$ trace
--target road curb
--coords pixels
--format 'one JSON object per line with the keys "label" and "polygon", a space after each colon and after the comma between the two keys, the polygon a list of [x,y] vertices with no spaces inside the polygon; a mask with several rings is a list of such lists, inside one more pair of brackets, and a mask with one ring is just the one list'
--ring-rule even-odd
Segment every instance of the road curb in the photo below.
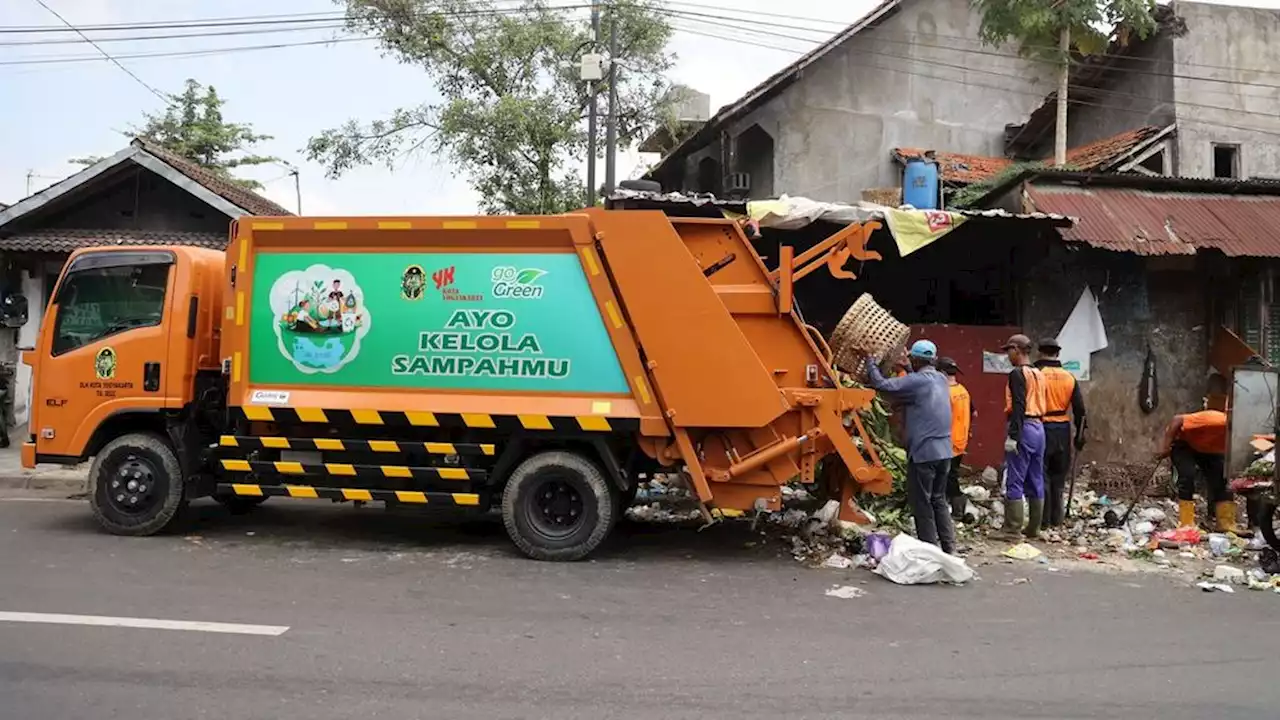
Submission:
{"label": "road curb", "polygon": [[87,484],[87,476],[75,474],[37,474],[26,475],[8,475],[0,476],[0,489],[31,489],[65,491],[69,493],[84,492]]}

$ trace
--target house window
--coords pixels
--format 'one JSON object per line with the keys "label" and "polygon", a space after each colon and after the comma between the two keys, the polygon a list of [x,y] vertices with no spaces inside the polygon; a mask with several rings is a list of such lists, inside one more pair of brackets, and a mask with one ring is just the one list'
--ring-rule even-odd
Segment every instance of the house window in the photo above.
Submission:
{"label": "house window", "polygon": [[1165,175],[1165,154],[1162,149],[1140,163],[1140,167],[1149,171],[1157,175]]}
{"label": "house window", "polygon": [[1215,178],[1226,179],[1239,179],[1241,175],[1240,170],[1240,150],[1239,145],[1229,144],[1215,144],[1212,146],[1213,152],[1213,170]]}

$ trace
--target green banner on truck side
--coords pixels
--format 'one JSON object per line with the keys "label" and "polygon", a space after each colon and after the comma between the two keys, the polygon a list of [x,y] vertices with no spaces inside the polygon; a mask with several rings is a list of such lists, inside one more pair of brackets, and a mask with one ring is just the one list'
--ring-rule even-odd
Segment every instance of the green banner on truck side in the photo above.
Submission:
{"label": "green banner on truck side", "polygon": [[249,379],[258,384],[589,393],[628,393],[628,386],[576,254],[386,253],[261,253],[256,257],[252,292]]}

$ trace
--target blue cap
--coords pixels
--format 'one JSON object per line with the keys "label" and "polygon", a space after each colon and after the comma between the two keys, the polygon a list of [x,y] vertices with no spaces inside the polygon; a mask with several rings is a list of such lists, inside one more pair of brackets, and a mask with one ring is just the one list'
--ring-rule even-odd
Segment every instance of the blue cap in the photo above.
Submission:
{"label": "blue cap", "polygon": [[918,340],[911,346],[910,353],[911,356],[928,360],[934,360],[937,356],[937,347],[933,342],[926,340]]}

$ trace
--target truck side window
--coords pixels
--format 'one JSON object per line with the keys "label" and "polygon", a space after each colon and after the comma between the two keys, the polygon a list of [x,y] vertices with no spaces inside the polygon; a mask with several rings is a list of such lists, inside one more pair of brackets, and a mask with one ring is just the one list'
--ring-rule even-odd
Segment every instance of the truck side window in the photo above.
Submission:
{"label": "truck side window", "polygon": [[52,352],[56,356],[109,336],[132,329],[160,325],[163,316],[165,297],[170,266],[166,264],[97,268],[78,271],[66,277],[58,296],[57,313]]}

